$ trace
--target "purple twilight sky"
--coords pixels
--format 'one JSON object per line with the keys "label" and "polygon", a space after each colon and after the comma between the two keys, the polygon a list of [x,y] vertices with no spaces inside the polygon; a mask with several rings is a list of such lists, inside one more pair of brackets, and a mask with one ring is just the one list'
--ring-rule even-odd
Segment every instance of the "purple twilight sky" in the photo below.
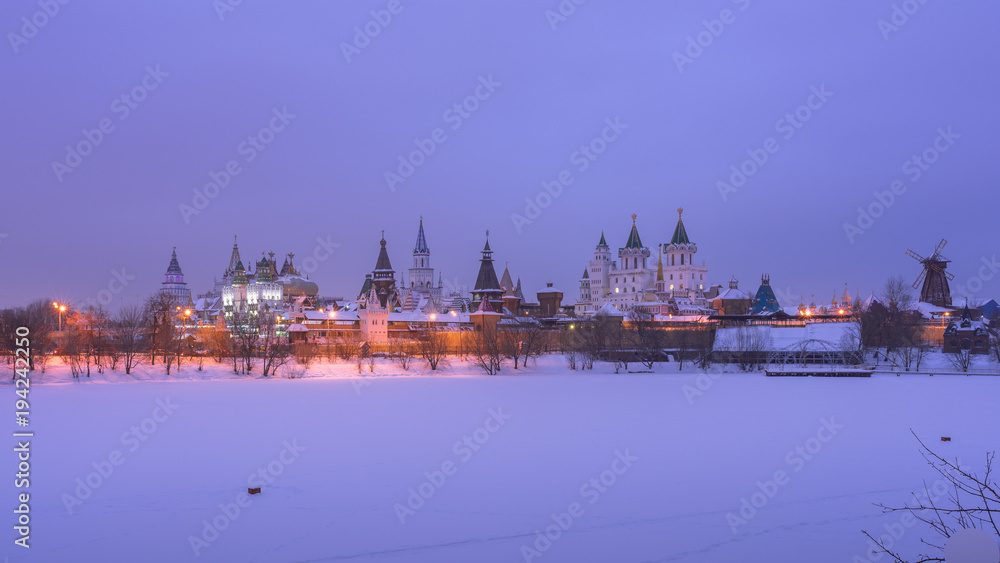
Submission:
{"label": "purple twilight sky", "polygon": [[[1000,3],[989,1],[852,0],[829,3],[732,0],[652,2],[565,1],[449,2],[244,2],[227,11],[228,0],[61,2],[4,1],[0,13],[6,44],[0,54],[4,116],[0,258],[5,267],[0,307],[45,297],[79,303],[112,289],[116,303],[157,289],[174,245],[193,293],[205,292],[227,264],[234,234],[245,259],[294,251],[300,267],[306,258],[323,295],[353,298],[375,262],[383,228],[396,272],[406,269],[422,215],[434,264],[451,284],[472,284],[487,228],[500,272],[505,261],[530,295],[550,280],[576,300],[577,281],[603,230],[613,248],[623,246],[635,212],[642,240],[650,248],[671,238],[679,207],[714,284],[736,276],[751,291],[768,272],[779,297],[805,295],[828,301],[832,292],[878,289],[891,274],[914,280],[920,267],[903,253],[909,247],[925,255],[944,237],[956,283],[980,299],[1000,296],[991,210],[997,207],[998,89]],[[236,172],[212,198],[194,195],[228,167]],[[543,206],[527,210],[526,198]]]}

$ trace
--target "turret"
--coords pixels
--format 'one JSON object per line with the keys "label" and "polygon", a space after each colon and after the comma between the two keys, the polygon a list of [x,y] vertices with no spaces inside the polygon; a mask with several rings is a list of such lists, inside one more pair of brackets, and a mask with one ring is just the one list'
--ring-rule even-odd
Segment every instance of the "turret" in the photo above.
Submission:
{"label": "turret", "polygon": [[174,247],[172,253],[170,262],[164,276],[164,281],[162,282],[160,292],[170,296],[179,304],[187,304],[191,302],[191,294],[184,279],[184,275],[177,260],[176,247]]}
{"label": "turret", "polygon": [[[376,264],[372,274],[372,281],[382,305],[387,307],[387,300],[395,294],[396,287],[394,273],[387,253],[386,244],[383,230],[380,242],[380,249]],[[388,304],[391,308],[394,304]]]}
{"label": "turret", "polygon": [[503,304],[502,299],[503,291],[500,286],[493,264],[492,251],[489,244],[487,231],[487,240],[483,249],[480,267],[476,282],[472,294],[473,302],[481,302],[486,299],[494,311],[498,313],[502,311]]}

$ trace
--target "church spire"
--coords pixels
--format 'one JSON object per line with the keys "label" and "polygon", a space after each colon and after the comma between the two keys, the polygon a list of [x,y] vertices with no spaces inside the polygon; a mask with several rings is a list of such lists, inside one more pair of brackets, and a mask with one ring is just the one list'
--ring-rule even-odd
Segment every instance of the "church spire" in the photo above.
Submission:
{"label": "church spire", "polygon": [[414,254],[429,254],[430,251],[427,245],[423,226],[422,217],[420,217],[419,227],[416,244],[414,248]]}
{"label": "church spire", "polygon": [[487,299],[494,304],[494,311],[500,312],[502,305],[501,296],[503,293],[493,265],[492,251],[489,245],[487,232],[487,240],[483,250],[480,267],[476,282],[473,291],[473,300],[476,301]]}
{"label": "church spire", "polygon": [[165,275],[170,276],[183,276],[183,272],[182,272],[177,259],[176,248],[177,247],[173,247],[172,253],[171,260],[169,264]]}
{"label": "church spire", "polygon": [[678,221],[670,243],[672,245],[686,245],[691,244],[682,219],[684,208],[680,208],[677,210],[678,214]]}
{"label": "church spire", "polygon": [[225,272],[224,277],[232,277],[235,273],[237,269],[237,266],[242,264],[241,262],[236,235],[234,235],[234,244],[231,256],[230,262]]}
{"label": "church spire", "polygon": [[664,276],[662,258],[662,245],[660,245],[658,253],[658,259],[656,279],[657,282],[664,282]]}
{"label": "church spire", "polygon": [[[636,221],[637,217],[636,213],[631,215],[633,223],[630,233],[625,246],[626,249],[641,249],[643,246],[637,230]],[[603,240],[603,233],[602,235],[602,242]]]}
{"label": "church spire", "polygon": [[607,248],[609,246],[608,245],[605,238],[605,234],[602,228],[602,232],[600,240],[597,246],[599,247],[603,247]]}

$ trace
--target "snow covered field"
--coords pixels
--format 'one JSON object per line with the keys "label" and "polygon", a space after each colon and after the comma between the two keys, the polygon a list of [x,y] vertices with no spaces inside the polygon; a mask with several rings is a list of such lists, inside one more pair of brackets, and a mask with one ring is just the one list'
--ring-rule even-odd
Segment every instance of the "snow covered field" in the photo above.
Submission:
{"label": "snow covered field", "polygon": [[[936,477],[919,456],[911,428],[936,450],[981,470],[985,452],[1000,449],[998,406],[1000,377],[976,376],[877,375],[870,379],[767,378],[762,375],[678,373],[672,364],[653,374],[611,374],[604,364],[587,373],[565,371],[562,357],[547,357],[528,370],[489,377],[460,362],[439,376],[402,375],[396,366],[378,365],[375,377],[358,378],[354,366],[315,366],[303,379],[239,379],[218,366],[201,373],[186,365],[166,382],[158,367],[144,369],[137,379],[112,374],[74,383],[59,366],[36,378],[32,396],[32,549],[15,548],[10,537],[0,552],[11,561],[164,562],[197,561],[308,562],[332,561],[755,562],[848,562],[866,559],[868,544],[860,530],[901,535],[895,545],[913,555],[924,529],[902,527],[899,515],[882,515],[872,502],[899,504]],[[4,501],[10,507],[16,492],[8,478]],[[247,487],[261,486],[264,494],[246,498]],[[13,387],[6,383],[7,403],[13,411]],[[10,453],[2,463],[14,474]]]}

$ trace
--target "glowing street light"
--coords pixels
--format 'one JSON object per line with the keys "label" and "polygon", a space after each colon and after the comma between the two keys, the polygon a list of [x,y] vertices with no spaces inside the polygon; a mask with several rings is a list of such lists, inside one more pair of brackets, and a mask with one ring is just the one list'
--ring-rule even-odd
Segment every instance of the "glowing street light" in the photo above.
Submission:
{"label": "glowing street light", "polygon": [[58,312],[58,331],[62,333],[61,325],[61,321],[62,315],[66,310],[67,308],[65,304],[61,304],[57,302],[52,303],[54,309]]}

